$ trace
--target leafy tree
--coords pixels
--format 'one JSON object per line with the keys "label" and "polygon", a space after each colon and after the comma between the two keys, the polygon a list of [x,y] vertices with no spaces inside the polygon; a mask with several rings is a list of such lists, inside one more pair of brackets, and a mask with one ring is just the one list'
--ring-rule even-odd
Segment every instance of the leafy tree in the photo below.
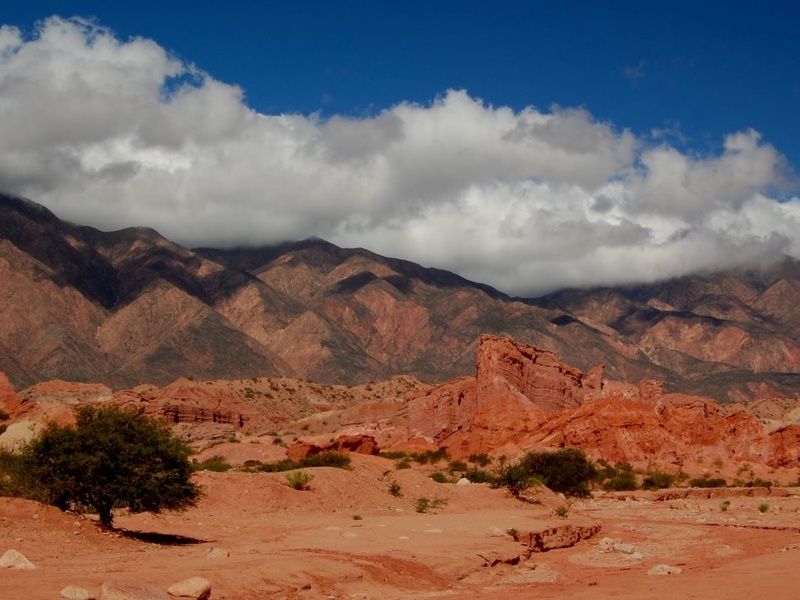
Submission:
{"label": "leafy tree", "polygon": [[64,510],[71,509],[80,512],[95,510],[103,526],[111,527],[113,520],[113,508],[128,508],[134,512],[184,509],[195,504],[200,495],[199,487],[191,481],[192,467],[189,460],[191,449],[162,423],[135,412],[112,406],[98,407],[86,406],[78,409],[76,426],[63,426],[52,423],[25,449],[23,457],[30,475],[41,487],[44,500]]}

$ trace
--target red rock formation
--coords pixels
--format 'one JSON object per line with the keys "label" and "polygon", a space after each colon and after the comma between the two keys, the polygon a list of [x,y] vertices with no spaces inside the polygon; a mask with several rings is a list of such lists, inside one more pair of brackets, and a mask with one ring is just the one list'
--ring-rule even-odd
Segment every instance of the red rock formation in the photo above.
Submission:
{"label": "red rock formation", "polygon": [[16,393],[14,388],[7,376],[0,370],[0,405],[7,414],[13,415],[19,411],[21,406],[19,397]]}
{"label": "red rock formation", "polygon": [[555,354],[507,338],[485,335],[480,338],[477,348],[477,368],[475,377],[454,380],[411,398],[394,425],[406,425],[410,437],[422,436],[458,455],[493,451],[503,444],[513,444],[535,432],[548,414],[566,408],[575,408],[599,394],[602,388],[602,367],[597,367],[586,374],[563,363]]}
{"label": "red rock formation", "polygon": [[315,443],[309,440],[302,440],[297,442],[287,449],[287,455],[289,459],[295,461],[327,451],[344,451],[370,455],[377,455],[379,451],[377,443],[374,437],[367,435],[340,435],[332,441]]}

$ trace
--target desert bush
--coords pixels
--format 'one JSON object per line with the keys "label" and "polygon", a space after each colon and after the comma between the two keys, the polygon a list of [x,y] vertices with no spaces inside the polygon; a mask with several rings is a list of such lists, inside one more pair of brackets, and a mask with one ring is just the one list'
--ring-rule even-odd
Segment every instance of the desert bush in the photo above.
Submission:
{"label": "desert bush", "polygon": [[555,516],[559,518],[564,519],[568,518],[569,514],[569,506],[562,504],[555,508],[553,512]]}
{"label": "desert bush", "polygon": [[754,478],[745,484],[746,487],[764,487],[770,489],[774,486],[773,481],[760,478]]}
{"label": "desert bush", "polygon": [[506,532],[515,542],[519,542],[519,531],[515,528],[510,528],[506,530]]}
{"label": "desert bush", "polygon": [[216,455],[201,462],[195,461],[192,462],[192,467],[193,471],[200,471],[225,472],[231,469],[232,467],[222,456]]}
{"label": "desert bush", "polygon": [[359,521],[363,519],[363,517],[359,514],[353,514],[352,517],[353,520]]}
{"label": "desert bush", "polygon": [[712,478],[705,477],[701,478],[695,478],[690,480],[688,484],[692,487],[705,488],[714,488],[725,487],[727,484],[726,480],[721,478]]}
{"label": "desert bush", "polygon": [[468,479],[471,483],[491,483],[496,479],[493,475],[487,471],[474,467],[472,467],[463,473],[464,477]]}
{"label": "desert bush", "polygon": [[297,464],[302,468],[315,467],[330,467],[344,469],[350,469],[351,459],[348,455],[342,453],[331,451],[327,451],[300,459]]}
{"label": "desert bush", "polygon": [[426,513],[433,510],[447,506],[447,500],[442,498],[436,498],[431,500],[425,497],[416,498],[415,505],[415,511],[419,513]]}
{"label": "desert bush", "polygon": [[603,489],[609,491],[628,491],[637,489],[637,483],[635,474],[631,465],[627,463],[618,463],[613,466],[601,458],[597,463],[597,474],[596,479]]}
{"label": "desert bush", "polygon": [[397,462],[395,466],[396,470],[399,470],[408,469],[411,467],[410,462],[408,459],[402,459]]}
{"label": "desert bush", "polygon": [[413,453],[408,456],[414,461],[420,464],[428,464],[426,463],[434,464],[449,459],[449,453],[444,449],[440,448],[436,450],[428,450],[424,452]]}
{"label": "desert bush", "polygon": [[468,462],[475,464],[481,467],[488,466],[492,461],[490,457],[485,453],[480,454],[471,454],[468,458]]}
{"label": "desert bush", "polygon": [[449,483],[449,480],[445,474],[438,471],[431,474],[430,477],[434,482],[443,484],[444,483]]}
{"label": "desert bush", "polygon": [[201,492],[191,480],[190,448],[163,424],[142,414],[110,406],[101,407],[85,406],[77,409],[75,425],[63,426],[51,423],[23,452],[24,466],[30,476],[42,489],[44,500],[64,510],[71,509],[82,513],[92,508],[98,515],[102,525],[111,526],[113,519],[113,509],[127,507],[133,512],[183,509],[194,505]]}
{"label": "desert bush", "polygon": [[631,471],[625,471],[627,472],[622,472],[604,481],[602,485],[603,489],[607,491],[632,491],[638,488],[635,474]]}
{"label": "desert bush", "polygon": [[469,469],[465,462],[458,460],[449,462],[448,470],[450,473],[457,472],[465,472]]}
{"label": "desert bush", "polygon": [[720,503],[720,511],[725,512],[729,510],[731,504],[730,500],[724,500],[724,501]]}
{"label": "desert bush", "polygon": [[491,482],[492,487],[506,487],[514,496],[518,496],[526,490],[534,485],[542,483],[536,477],[532,475],[521,465],[507,465],[498,469],[497,474]]}
{"label": "desert bush", "polygon": [[296,490],[306,490],[310,488],[310,482],[313,480],[314,476],[303,471],[293,471],[285,474],[285,478],[288,486]]}
{"label": "desert bush", "polygon": [[31,477],[26,467],[24,459],[22,455],[3,450],[0,450],[0,496],[15,497],[22,497],[37,500],[43,500],[43,491]]}
{"label": "desert bush", "polygon": [[566,495],[584,497],[589,495],[589,482],[596,478],[597,472],[594,466],[582,450],[575,448],[567,448],[551,452],[533,452],[525,455],[518,465],[530,476],[538,477],[546,487],[556,492],[560,492]]}
{"label": "desert bush", "polygon": [[404,459],[408,458],[408,453],[401,451],[384,451],[379,452],[378,456],[389,459],[393,460],[397,460]]}
{"label": "desert bush", "polygon": [[769,509],[769,504],[765,502],[763,502],[758,505],[758,511],[761,513],[766,513]]}
{"label": "desert bush", "polygon": [[391,495],[395,497],[400,497],[402,494],[402,486],[396,481],[392,481],[389,485],[388,490]]}
{"label": "desert bush", "polygon": [[302,468],[325,467],[331,467],[345,469],[349,469],[351,462],[350,457],[344,454],[336,452],[324,452],[303,458],[298,461],[293,461],[289,459],[285,459],[270,463],[263,463],[258,466],[258,469],[263,472],[282,472],[294,470]]}
{"label": "desert bush", "polygon": [[642,488],[648,490],[657,490],[671,487],[674,483],[675,479],[673,475],[657,470],[649,470],[647,473],[642,482]]}

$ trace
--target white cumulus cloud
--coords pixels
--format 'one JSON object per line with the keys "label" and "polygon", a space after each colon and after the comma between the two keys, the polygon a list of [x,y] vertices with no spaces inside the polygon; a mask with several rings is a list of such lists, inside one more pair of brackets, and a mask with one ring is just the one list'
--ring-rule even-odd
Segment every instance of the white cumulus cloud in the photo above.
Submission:
{"label": "white cumulus cloud", "polygon": [[358,246],[454,271],[514,294],[537,294],[563,286],[632,283],[761,261],[786,253],[800,257],[800,198],[778,201],[771,196],[787,182],[787,166],[779,152],[752,130],[730,133],[717,156],[694,156],[600,121],[581,108],[522,109],[491,106],[461,90],[450,90],[427,104],[400,103],[367,118],[258,113],[246,104],[243,91],[177,59],[151,39],[119,40],[112,32],[88,20],[53,18],[43,21],[29,38],[11,26],[0,27],[0,189],[40,201],[64,218],[108,229],[134,225],[149,225],[187,245],[249,245],[320,236],[344,246]]}

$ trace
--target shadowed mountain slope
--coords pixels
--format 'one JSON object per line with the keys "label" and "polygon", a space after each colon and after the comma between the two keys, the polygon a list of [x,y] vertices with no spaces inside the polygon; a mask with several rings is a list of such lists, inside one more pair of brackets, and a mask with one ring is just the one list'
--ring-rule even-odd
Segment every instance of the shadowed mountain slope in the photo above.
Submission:
{"label": "shadowed mountain slope", "polygon": [[116,387],[145,382],[164,384],[182,376],[201,378],[234,378],[281,374],[328,383],[359,383],[407,372],[431,382],[471,373],[476,342],[482,333],[506,335],[557,353],[582,370],[603,362],[610,378],[632,381],[653,378],[664,380],[668,390],[699,391],[722,400],[796,396],[800,387],[800,266],[789,259],[765,271],[742,271],[688,277],[646,286],[558,292],[541,299],[517,299],[449,272],[381,256],[363,249],[345,249],[316,238],[269,247],[189,250],[144,227],[107,232],[67,223],[33,202],[0,195],[0,366],[19,387],[52,378],[103,382]]}

